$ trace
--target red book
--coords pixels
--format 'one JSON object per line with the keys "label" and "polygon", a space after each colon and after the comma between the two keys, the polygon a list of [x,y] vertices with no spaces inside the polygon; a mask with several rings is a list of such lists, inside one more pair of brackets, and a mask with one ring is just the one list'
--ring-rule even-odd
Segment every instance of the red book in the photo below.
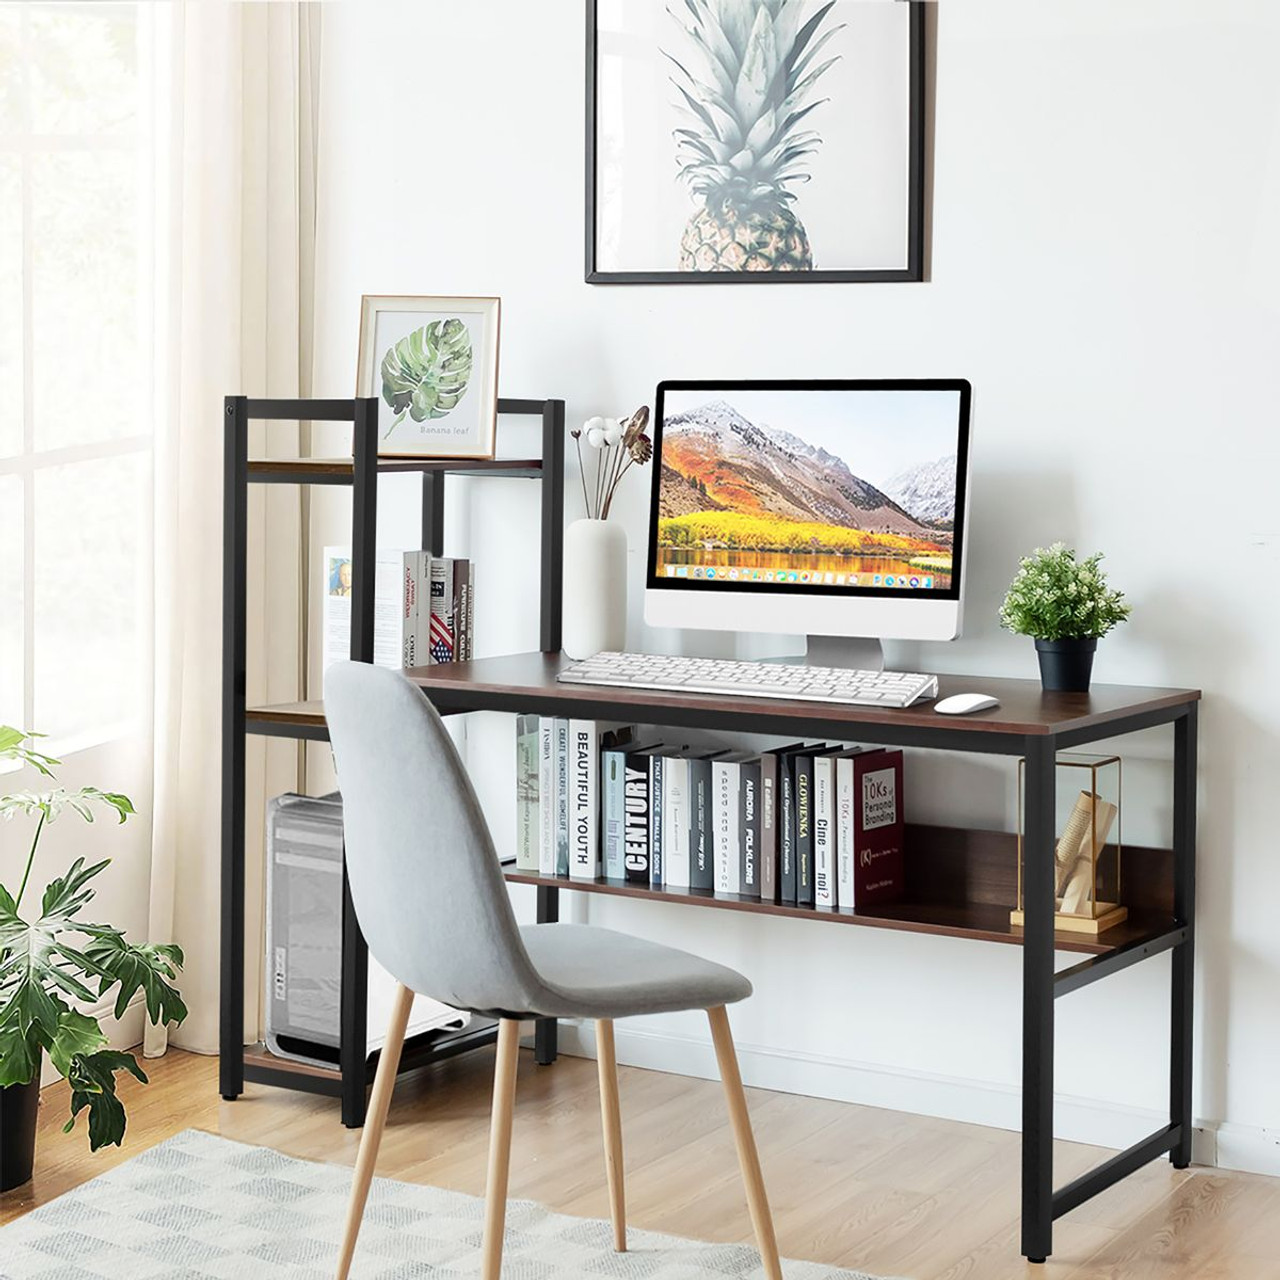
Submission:
{"label": "red book", "polygon": [[[903,753],[899,749],[861,751],[836,763],[852,771],[852,804],[846,812],[849,821],[837,822],[837,841],[848,840],[853,857],[846,857],[846,849],[837,849],[838,866],[843,874],[838,877],[838,906],[859,908],[901,899],[905,891],[903,796]],[[852,877],[852,901],[847,901],[849,873]]]}

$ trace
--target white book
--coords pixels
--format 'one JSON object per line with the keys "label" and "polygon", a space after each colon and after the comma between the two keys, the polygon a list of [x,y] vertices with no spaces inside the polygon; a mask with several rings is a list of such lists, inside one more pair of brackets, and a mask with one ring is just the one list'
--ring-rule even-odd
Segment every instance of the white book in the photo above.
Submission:
{"label": "white book", "polygon": [[555,861],[555,875],[567,876],[569,872],[570,833],[569,776],[569,722],[568,718],[556,717],[554,729],[555,777],[554,783],[556,856]]}
{"label": "white book", "polygon": [[816,756],[814,762],[813,838],[815,906],[833,908],[836,903],[834,852],[835,847],[834,810],[834,759],[829,756]]}
{"label": "white book", "polygon": [[568,721],[568,808],[569,847],[568,874],[573,879],[595,880],[602,873],[598,835],[599,813],[599,728],[594,720],[572,719]]}
{"label": "white book", "polygon": [[662,830],[663,884],[678,888],[688,888],[691,882],[690,847],[689,760],[680,756],[668,756],[664,761]]}
{"label": "white book", "polygon": [[540,865],[539,742],[539,716],[530,714],[521,714],[516,719],[516,771],[517,793],[516,866],[518,870],[537,873]]}
{"label": "white book", "polygon": [[[376,665],[397,669],[416,663],[418,652],[420,550],[377,549],[374,559],[373,661]],[[323,622],[322,671],[337,662],[350,658],[353,565],[350,547],[325,547],[322,562]]]}
{"label": "white book", "polygon": [[834,757],[835,771],[835,831],[836,907],[849,910],[854,907],[855,831],[856,806],[858,801],[855,785],[853,756],[860,750],[856,747]]}
{"label": "white book", "polygon": [[740,850],[739,759],[732,757],[712,760],[713,854],[714,892],[726,894],[741,893]]}
{"label": "white book", "polygon": [[555,814],[555,722],[553,717],[539,717],[538,736],[539,789],[539,849],[538,870],[541,875],[552,876],[556,875],[556,862],[557,848]]}

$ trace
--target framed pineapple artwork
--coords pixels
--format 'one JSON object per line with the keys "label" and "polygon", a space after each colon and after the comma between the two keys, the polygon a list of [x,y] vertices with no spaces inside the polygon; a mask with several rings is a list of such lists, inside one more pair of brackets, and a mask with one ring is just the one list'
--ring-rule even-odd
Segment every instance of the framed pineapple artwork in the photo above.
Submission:
{"label": "framed pineapple artwork", "polygon": [[356,395],[379,397],[379,455],[487,459],[494,456],[496,428],[500,301],[497,297],[434,297],[367,295],[362,298]]}
{"label": "framed pineapple artwork", "polygon": [[909,0],[587,0],[588,39],[586,281],[593,283],[672,283],[910,281],[923,279],[924,3]]}

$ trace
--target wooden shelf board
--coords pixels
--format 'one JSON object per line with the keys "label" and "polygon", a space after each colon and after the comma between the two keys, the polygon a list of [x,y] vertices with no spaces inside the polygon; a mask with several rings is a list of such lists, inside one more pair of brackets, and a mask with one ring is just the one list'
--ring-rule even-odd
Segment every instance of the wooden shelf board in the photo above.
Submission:
{"label": "wooden shelf board", "polygon": [[[541,476],[542,459],[439,459],[404,457],[381,457],[376,467],[379,472],[442,472],[461,475],[501,475],[529,477]],[[352,477],[354,466],[352,458],[297,458],[273,459],[255,458],[248,461],[249,480],[289,475],[300,477]]]}
{"label": "wooden shelf board", "polygon": [[[414,1070],[469,1047],[476,1047],[493,1039],[496,1033],[496,1019],[473,1016],[467,1026],[455,1031],[429,1030],[407,1038],[404,1045],[399,1074]],[[341,1075],[337,1065],[324,1066],[275,1055],[261,1042],[244,1049],[244,1064],[323,1081],[340,1081]],[[368,1072],[371,1081],[377,1058],[377,1051],[369,1055]]]}
{"label": "wooden shelf board", "polygon": [[[831,910],[767,903],[740,896],[714,894],[708,890],[653,888],[617,880],[575,880],[504,869],[505,878],[511,882],[744,912],[1021,945],[1022,931],[1010,925],[1009,906],[986,903],[934,903],[907,901],[876,908]],[[1172,918],[1138,915],[1098,937],[1061,932],[1055,934],[1056,950],[1103,955],[1121,946],[1158,936],[1174,927]]]}

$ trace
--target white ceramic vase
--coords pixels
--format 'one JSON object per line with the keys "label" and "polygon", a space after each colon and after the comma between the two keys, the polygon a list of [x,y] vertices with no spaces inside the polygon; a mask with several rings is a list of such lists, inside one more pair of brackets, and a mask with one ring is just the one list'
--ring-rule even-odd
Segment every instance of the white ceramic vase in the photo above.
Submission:
{"label": "white ceramic vase", "polygon": [[600,651],[624,649],[626,626],[626,572],[627,540],[621,525],[606,520],[580,519],[567,526],[564,541],[562,648],[573,659],[589,658]]}

